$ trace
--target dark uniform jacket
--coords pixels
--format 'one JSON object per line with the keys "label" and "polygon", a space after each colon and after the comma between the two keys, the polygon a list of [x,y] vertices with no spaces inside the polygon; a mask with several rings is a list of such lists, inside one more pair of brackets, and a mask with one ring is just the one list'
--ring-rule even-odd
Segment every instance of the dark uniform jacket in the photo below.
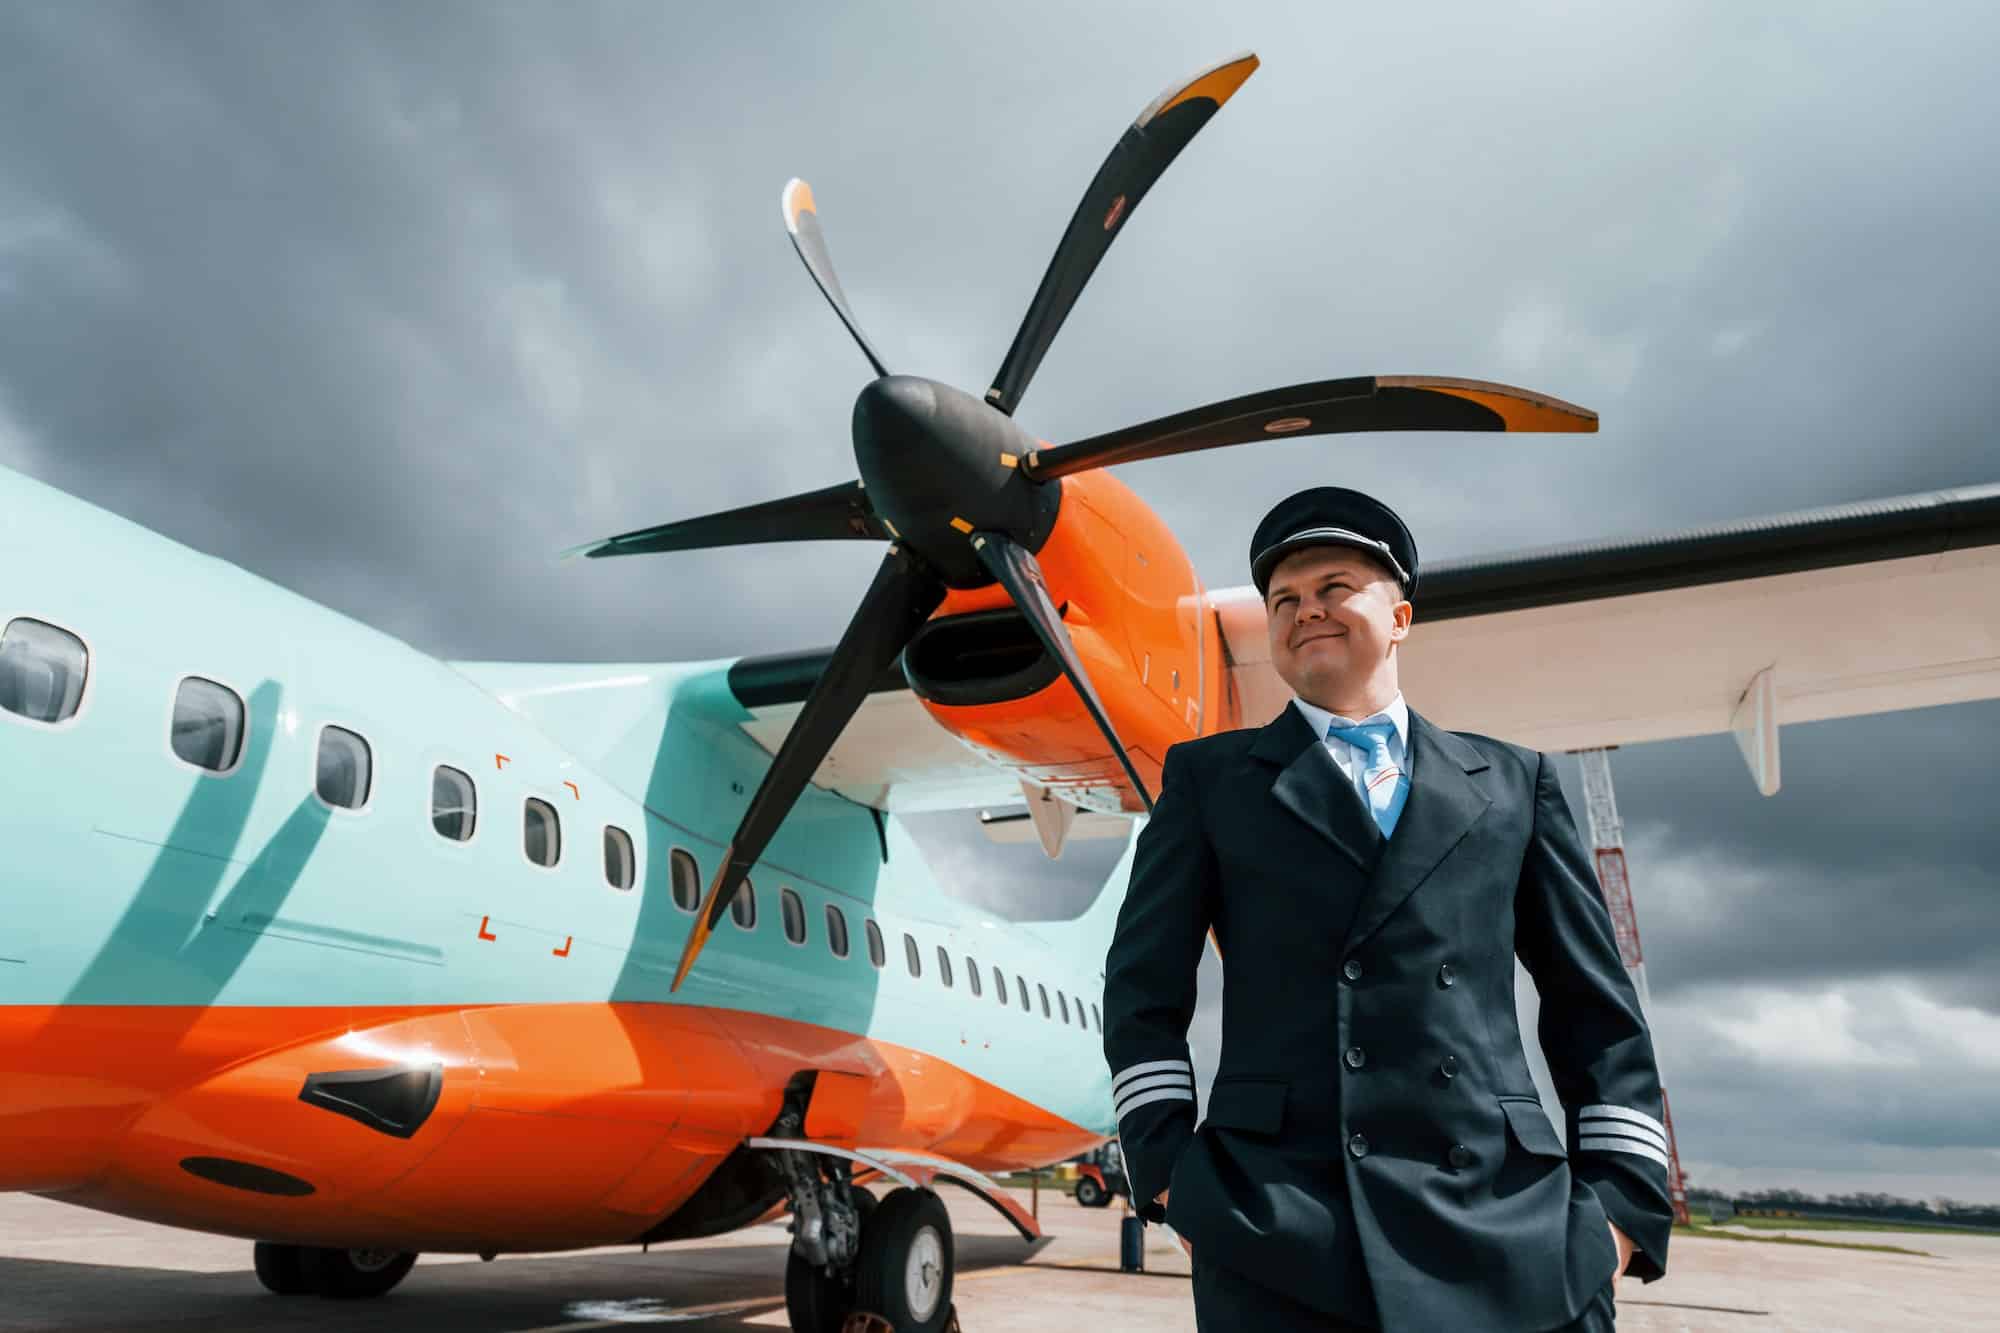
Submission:
{"label": "dark uniform jacket", "polygon": [[[1289,704],[1270,725],[1187,741],[1168,750],[1155,812],[1142,834],[1105,970],[1104,1040],[1133,1198],[1157,1221],[1155,1196],[1172,1185],[1164,1217],[1203,1258],[1332,1315],[1389,1329],[1549,1330],[1575,1318],[1610,1279],[1617,1262],[1607,1216],[1637,1244],[1628,1272],[1650,1281],[1663,1275],[1671,1220],[1660,1086],[1650,1039],[1592,869],[1549,761],[1536,751],[1408,718],[1409,796],[1389,840],[1298,708]],[[1197,1124],[1186,1032],[1196,1004],[1196,965],[1212,928],[1225,973],[1220,1064],[1202,1124]],[[1517,1027],[1513,960],[1518,954],[1541,993],[1540,1039],[1568,1124],[1568,1153],[1538,1100]]]}

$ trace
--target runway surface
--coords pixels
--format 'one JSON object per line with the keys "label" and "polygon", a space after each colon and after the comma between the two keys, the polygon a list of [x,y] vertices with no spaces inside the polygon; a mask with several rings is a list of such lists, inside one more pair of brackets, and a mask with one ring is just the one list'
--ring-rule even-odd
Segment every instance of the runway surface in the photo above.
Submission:
{"label": "runway surface", "polygon": [[[508,1256],[490,1264],[454,1257],[426,1258],[393,1294],[376,1302],[344,1303],[270,1296],[255,1281],[248,1242],[167,1230],[22,1195],[0,1195],[0,1330],[407,1330],[413,1333],[569,1333],[667,1323],[706,1330],[783,1329],[782,1274],[787,1239],[780,1225],[768,1225],[712,1241],[545,1256]],[[1897,1246],[1924,1253],[1909,1255],[1692,1236],[1674,1238],[1670,1277],[1656,1284],[1621,1283],[1618,1326],[1636,1330],[1988,1330],[2000,1325],[2000,1236],[1812,1232],[1808,1240]],[[1178,1333],[1192,1328],[1186,1261],[1165,1231],[1150,1227],[1145,1275],[1117,1271],[1117,1209],[1087,1210],[1050,1191],[1040,1197],[1046,1240],[1031,1248],[981,1203],[954,1190],[946,1193],[957,1231],[960,1266],[956,1301],[965,1333],[1084,1329],[1097,1333]]]}

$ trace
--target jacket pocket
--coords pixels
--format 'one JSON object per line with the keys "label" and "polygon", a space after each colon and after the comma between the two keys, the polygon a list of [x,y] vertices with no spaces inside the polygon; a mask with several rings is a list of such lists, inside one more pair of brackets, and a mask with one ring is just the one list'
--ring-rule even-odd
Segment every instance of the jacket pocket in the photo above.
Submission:
{"label": "jacket pocket", "polygon": [[1276,1135],[1282,1127],[1288,1084],[1283,1079],[1217,1079],[1211,1089],[1205,1122],[1217,1127]]}
{"label": "jacket pocket", "polygon": [[1500,1103],[1512,1136],[1522,1148],[1531,1154],[1556,1158],[1566,1158],[1567,1154],[1538,1098],[1501,1098]]}

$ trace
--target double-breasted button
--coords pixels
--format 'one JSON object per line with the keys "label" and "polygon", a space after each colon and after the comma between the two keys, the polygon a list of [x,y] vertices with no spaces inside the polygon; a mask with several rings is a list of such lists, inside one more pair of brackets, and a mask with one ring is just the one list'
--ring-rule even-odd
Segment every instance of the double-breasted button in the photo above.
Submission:
{"label": "double-breasted button", "polygon": [[1438,973],[1438,985],[1448,988],[1455,983],[1455,973],[1451,964],[1447,962],[1440,965]]}
{"label": "double-breasted button", "polygon": [[1351,1156],[1356,1159],[1364,1158],[1369,1150],[1369,1143],[1363,1134],[1356,1132],[1350,1136],[1347,1146]]}
{"label": "double-breasted button", "polygon": [[1439,1072],[1442,1077],[1447,1080],[1454,1078],[1458,1070],[1458,1065],[1454,1056],[1446,1055],[1442,1060],[1439,1066]]}
{"label": "double-breasted button", "polygon": [[1450,1149],[1447,1156],[1448,1163],[1454,1168],[1462,1169],[1471,1166],[1474,1160],[1474,1153],[1464,1144],[1455,1144]]}
{"label": "double-breasted button", "polygon": [[1347,959],[1342,968],[1342,974],[1348,982],[1358,981],[1363,975],[1363,967],[1356,959]]}
{"label": "double-breasted button", "polygon": [[1357,1045],[1349,1047],[1344,1054],[1344,1060],[1348,1068],[1357,1070],[1363,1067],[1366,1061],[1365,1051]]}

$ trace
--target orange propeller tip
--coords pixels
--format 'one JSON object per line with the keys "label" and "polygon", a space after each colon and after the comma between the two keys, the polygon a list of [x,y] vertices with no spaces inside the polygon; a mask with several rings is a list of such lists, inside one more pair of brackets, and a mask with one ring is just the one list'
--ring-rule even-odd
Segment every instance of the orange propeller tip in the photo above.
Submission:
{"label": "orange propeller tip", "polygon": [[1219,110],[1262,63],[1253,51],[1242,51],[1198,72],[1179,85],[1166,91],[1142,113],[1137,122],[1142,127],[1153,119],[1188,101],[1203,98],[1213,101]]}
{"label": "orange propeller tip", "polygon": [[781,194],[781,206],[788,231],[796,232],[798,215],[803,212],[816,214],[815,200],[810,185],[801,178],[794,177],[787,184]]}

